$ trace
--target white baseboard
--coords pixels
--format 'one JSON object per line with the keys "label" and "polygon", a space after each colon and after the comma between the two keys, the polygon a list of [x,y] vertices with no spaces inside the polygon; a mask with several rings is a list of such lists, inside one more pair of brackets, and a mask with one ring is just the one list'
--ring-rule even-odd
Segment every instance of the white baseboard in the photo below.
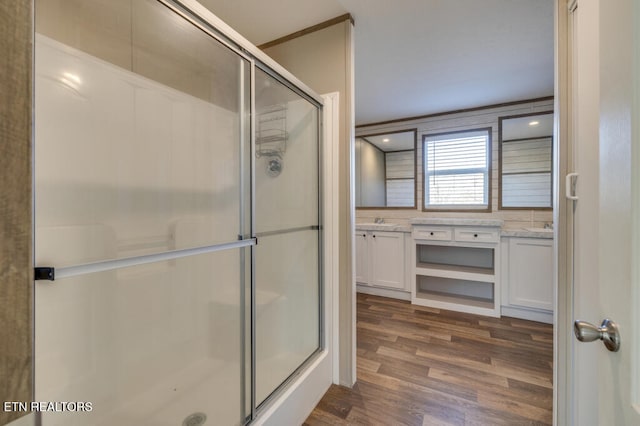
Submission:
{"label": "white baseboard", "polygon": [[393,298],[397,299],[411,301],[411,293],[407,291],[388,289],[380,288],[376,287],[372,287],[365,285],[357,284],[356,289],[357,292],[362,293],[379,296]]}
{"label": "white baseboard", "polygon": [[549,324],[553,324],[554,315],[552,311],[546,311],[515,307],[507,306],[501,306],[501,315],[503,316],[516,318],[545,323]]}

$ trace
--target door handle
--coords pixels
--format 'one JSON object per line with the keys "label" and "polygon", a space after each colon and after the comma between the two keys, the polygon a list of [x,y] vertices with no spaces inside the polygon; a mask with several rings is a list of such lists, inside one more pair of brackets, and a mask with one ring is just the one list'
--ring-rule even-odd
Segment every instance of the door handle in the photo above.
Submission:
{"label": "door handle", "polygon": [[577,339],[582,342],[591,342],[597,340],[602,340],[605,346],[609,351],[616,352],[620,349],[620,336],[618,327],[616,323],[609,319],[604,319],[600,327],[597,327],[590,323],[580,320],[576,320],[574,323],[574,332]]}
{"label": "door handle", "polygon": [[577,178],[579,174],[577,173],[570,173],[566,175],[565,180],[565,197],[570,200],[574,201],[578,201],[578,197],[575,193],[574,181],[573,178]]}

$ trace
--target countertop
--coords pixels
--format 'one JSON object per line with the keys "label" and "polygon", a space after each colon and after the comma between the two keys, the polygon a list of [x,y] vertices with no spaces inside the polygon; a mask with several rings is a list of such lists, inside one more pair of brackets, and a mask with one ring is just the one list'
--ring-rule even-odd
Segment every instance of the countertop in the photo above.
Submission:
{"label": "countertop", "polygon": [[[406,225],[391,223],[384,223],[380,224],[372,223],[356,223],[356,231],[383,231],[412,233],[412,225],[429,225],[452,226],[478,226],[503,227],[503,221],[499,219],[450,218],[414,218],[410,220],[410,225]],[[500,230],[502,237],[538,238],[543,239],[554,239],[554,232],[544,231],[539,231],[522,228],[504,228]]]}
{"label": "countertop", "polygon": [[465,218],[414,218],[409,221],[412,225],[440,225],[463,226],[478,226],[501,227],[503,226],[504,221],[500,219],[487,219]]}
{"label": "countertop", "polygon": [[387,231],[402,232],[411,233],[411,226],[407,225],[403,225],[390,223],[374,224],[376,223],[356,223],[356,231]]}
{"label": "countertop", "polygon": [[555,233],[546,231],[547,232],[541,231],[533,231],[525,229],[511,228],[502,229],[501,234],[502,237],[515,237],[530,238],[553,239]]}

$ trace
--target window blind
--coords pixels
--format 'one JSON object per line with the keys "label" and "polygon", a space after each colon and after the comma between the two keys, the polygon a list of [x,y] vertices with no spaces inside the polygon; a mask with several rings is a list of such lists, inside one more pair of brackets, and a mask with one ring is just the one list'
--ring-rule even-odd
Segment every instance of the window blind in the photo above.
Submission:
{"label": "window blind", "polygon": [[471,208],[479,208],[488,206],[488,172],[490,141],[488,130],[429,136],[425,136],[423,143],[425,184],[425,208],[433,207],[438,208],[453,206],[457,208],[467,206]]}

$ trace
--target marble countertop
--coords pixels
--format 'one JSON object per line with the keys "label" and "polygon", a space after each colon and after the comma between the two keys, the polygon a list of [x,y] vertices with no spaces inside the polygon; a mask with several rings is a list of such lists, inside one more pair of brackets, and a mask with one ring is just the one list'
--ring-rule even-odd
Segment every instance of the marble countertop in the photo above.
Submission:
{"label": "marble countertop", "polygon": [[502,237],[515,237],[530,238],[553,239],[555,233],[547,231],[534,231],[526,229],[518,228],[508,228],[506,229],[502,229],[501,234]]}
{"label": "marble countertop", "polygon": [[412,225],[440,225],[463,226],[479,226],[502,227],[504,221],[500,219],[460,218],[414,218],[409,220]]}
{"label": "marble countertop", "polygon": [[411,226],[391,223],[384,223],[380,224],[370,223],[356,223],[355,226],[357,231],[387,231],[404,232],[411,233]]}
{"label": "marble countertop", "polygon": [[[412,225],[429,225],[452,226],[477,226],[502,227],[504,222],[499,219],[452,218],[412,218],[409,225],[404,224],[388,223],[377,224],[375,223],[356,223],[355,226],[356,231],[386,231],[412,233]],[[554,234],[552,231],[535,228],[503,228],[501,231],[501,237],[541,238],[542,239],[554,239]]]}

